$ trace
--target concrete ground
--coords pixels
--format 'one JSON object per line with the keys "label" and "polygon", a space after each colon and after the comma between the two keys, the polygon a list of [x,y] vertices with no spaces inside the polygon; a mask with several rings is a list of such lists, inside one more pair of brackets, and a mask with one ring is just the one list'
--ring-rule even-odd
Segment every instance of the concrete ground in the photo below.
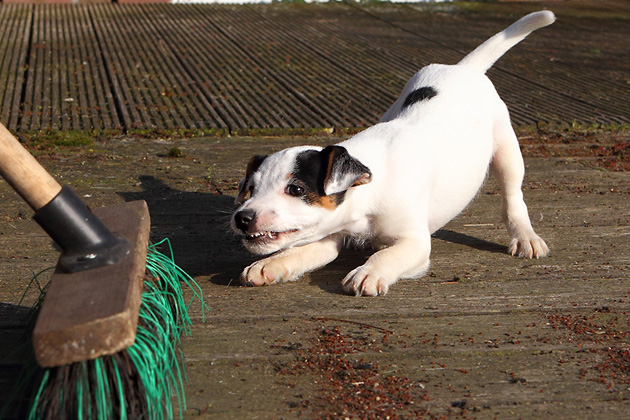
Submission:
{"label": "concrete ground", "polygon": [[[260,288],[240,287],[237,274],[252,259],[227,227],[237,182],[250,155],[295,144],[335,142],[336,138],[222,138],[167,141],[123,139],[81,148],[38,151],[41,162],[94,206],[145,198],[152,213],[152,239],[171,238],[177,262],[199,282],[209,309],[203,322],[199,304],[192,305],[194,331],[183,342],[188,380],[186,418],[373,418],[456,417],[496,418],[623,418],[630,408],[629,309],[630,174],[601,169],[598,159],[566,155],[552,137],[547,139],[555,157],[528,157],[524,192],[535,228],[551,247],[551,257],[528,261],[506,255],[507,235],[499,217],[500,196],[491,178],[471,206],[433,238],[432,267],[425,279],[399,281],[384,298],[359,298],[342,293],[340,279],[369,255],[365,252],[348,251],[331,265],[297,282]],[[1,301],[16,306],[33,272],[55,264],[57,254],[30,216],[30,211],[5,184],[0,184],[4,215],[0,223]],[[598,139],[628,144],[628,132],[598,133]],[[17,340],[8,315],[5,320],[6,355]],[[546,137],[540,133],[522,136],[523,142]],[[166,157],[175,146],[184,154],[178,158]],[[576,144],[584,134],[564,134]],[[534,149],[525,147],[525,154],[536,154]]]}
{"label": "concrete ground", "polygon": [[[171,238],[176,260],[200,285],[209,310],[202,314],[199,302],[190,308],[195,328],[183,342],[187,375],[185,419],[269,419],[522,418],[621,419],[630,413],[630,203],[630,134],[625,126],[587,127],[568,123],[561,127],[521,127],[518,131],[527,166],[524,194],[535,229],[550,245],[551,256],[538,260],[523,260],[506,255],[507,234],[500,217],[500,196],[495,182],[491,177],[471,206],[434,236],[430,274],[421,279],[399,281],[384,298],[358,298],[344,294],[340,285],[341,277],[368,257],[369,252],[348,250],[335,262],[297,282],[251,289],[238,285],[238,274],[251,260],[228,225],[237,185],[251,156],[299,144],[331,144],[344,138],[323,132],[315,136],[216,136],[184,139],[173,135],[146,139],[126,132],[109,139],[99,134],[89,145],[56,146],[57,137],[44,133],[30,148],[40,161],[61,182],[69,185],[93,207],[137,199],[147,200],[152,216],[152,240]],[[4,182],[0,182],[0,297],[2,313],[0,395],[6,395],[21,361],[13,351],[21,341],[25,307],[34,300],[32,293],[19,302],[34,272],[54,265],[58,257],[49,240],[31,219],[31,211]]]}

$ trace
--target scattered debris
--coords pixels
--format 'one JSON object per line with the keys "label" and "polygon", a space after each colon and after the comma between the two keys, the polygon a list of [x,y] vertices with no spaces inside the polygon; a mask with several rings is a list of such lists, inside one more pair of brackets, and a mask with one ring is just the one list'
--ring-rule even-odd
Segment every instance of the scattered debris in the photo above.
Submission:
{"label": "scattered debris", "polygon": [[[594,308],[592,315],[573,315],[551,314],[547,317],[550,326],[561,333],[559,340],[572,342],[584,352],[591,356],[588,362],[580,361],[580,378],[604,384],[610,389],[620,385],[626,388],[630,385],[630,319],[627,312],[605,307]],[[563,358],[560,363],[567,363]]]}
{"label": "scattered debris", "polygon": [[321,319],[311,343],[306,344],[288,343],[278,346],[284,350],[295,352],[295,362],[277,364],[276,370],[279,374],[293,376],[307,373],[314,374],[317,378],[318,394],[302,399],[301,404],[289,404],[298,410],[298,416],[316,419],[381,419],[422,418],[429,415],[428,410],[422,407],[422,402],[430,400],[422,382],[392,373],[391,367],[383,365],[370,356],[376,355],[389,345],[392,332],[383,328],[364,324],[354,323],[360,330],[345,333],[339,325],[327,326],[326,321],[344,321]]}

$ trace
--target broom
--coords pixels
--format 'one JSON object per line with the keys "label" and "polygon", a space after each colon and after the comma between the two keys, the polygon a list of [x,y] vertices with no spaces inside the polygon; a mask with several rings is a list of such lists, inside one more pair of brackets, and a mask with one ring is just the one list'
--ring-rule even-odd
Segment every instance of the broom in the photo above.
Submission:
{"label": "broom", "polygon": [[33,355],[41,369],[27,369],[23,382],[36,383],[28,412],[28,419],[96,419],[131,418],[154,419],[169,418],[172,414],[171,396],[176,392],[181,412],[185,403],[183,395],[183,373],[180,367],[177,347],[182,332],[189,332],[190,322],[182,295],[181,280],[195,290],[194,296],[201,298],[198,287],[193,280],[174,264],[172,257],[157,253],[157,247],[163,243],[148,246],[150,225],[148,207],[143,200],[90,210],[67,186],[62,188],[0,123],[0,174],[25,200],[35,211],[34,218],[63,251],[38,309],[39,314],[32,333]]}

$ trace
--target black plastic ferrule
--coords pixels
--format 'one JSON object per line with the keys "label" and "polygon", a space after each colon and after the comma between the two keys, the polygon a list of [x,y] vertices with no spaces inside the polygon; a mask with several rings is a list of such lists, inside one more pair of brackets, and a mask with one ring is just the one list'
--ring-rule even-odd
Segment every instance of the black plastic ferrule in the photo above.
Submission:
{"label": "black plastic ferrule", "polygon": [[128,241],[112,233],[78,196],[68,187],[64,186],[59,194],[49,203],[35,213],[34,218],[37,222],[59,246],[62,252],[59,262],[60,267],[67,272],[75,272],[117,263],[122,258],[129,253],[130,249]]}

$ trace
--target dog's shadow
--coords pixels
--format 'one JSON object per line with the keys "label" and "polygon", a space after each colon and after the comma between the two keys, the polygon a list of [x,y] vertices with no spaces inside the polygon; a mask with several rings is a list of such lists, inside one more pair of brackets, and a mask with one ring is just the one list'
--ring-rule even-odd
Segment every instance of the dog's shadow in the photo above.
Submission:
{"label": "dog's shadow", "polygon": [[[365,249],[344,249],[336,260],[323,269],[310,274],[309,279],[310,284],[314,285],[327,292],[336,294],[347,295],[341,285],[341,281],[347,273],[364,263],[376,250],[369,248]],[[466,246],[481,251],[485,252],[506,254],[508,250],[507,246],[475,237],[462,233],[446,229],[442,229],[433,234],[431,238],[455,244]]]}
{"label": "dog's shadow", "polygon": [[[233,197],[212,192],[184,191],[174,189],[153,176],[143,175],[138,178],[143,191],[133,192],[117,192],[125,201],[142,200],[147,202],[151,217],[151,241],[157,242],[167,238],[170,242],[173,251],[175,263],[193,277],[211,275],[211,281],[218,284],[235,284],[241,269],[251,262],[252,258],[243,247],[237,235],[231,231],[229,224],[231,215],[235,208]],[[170,252],[164,244],[159,250],[164,253]]]}
{"label": "dog's shadow", "polygon": [[500,244],[475,237],[462,233],[446,229],[440,229],[432,235],[432,238],[455,244],[462,245],[482,251],[494,253],[508,253],[508,247]]}

